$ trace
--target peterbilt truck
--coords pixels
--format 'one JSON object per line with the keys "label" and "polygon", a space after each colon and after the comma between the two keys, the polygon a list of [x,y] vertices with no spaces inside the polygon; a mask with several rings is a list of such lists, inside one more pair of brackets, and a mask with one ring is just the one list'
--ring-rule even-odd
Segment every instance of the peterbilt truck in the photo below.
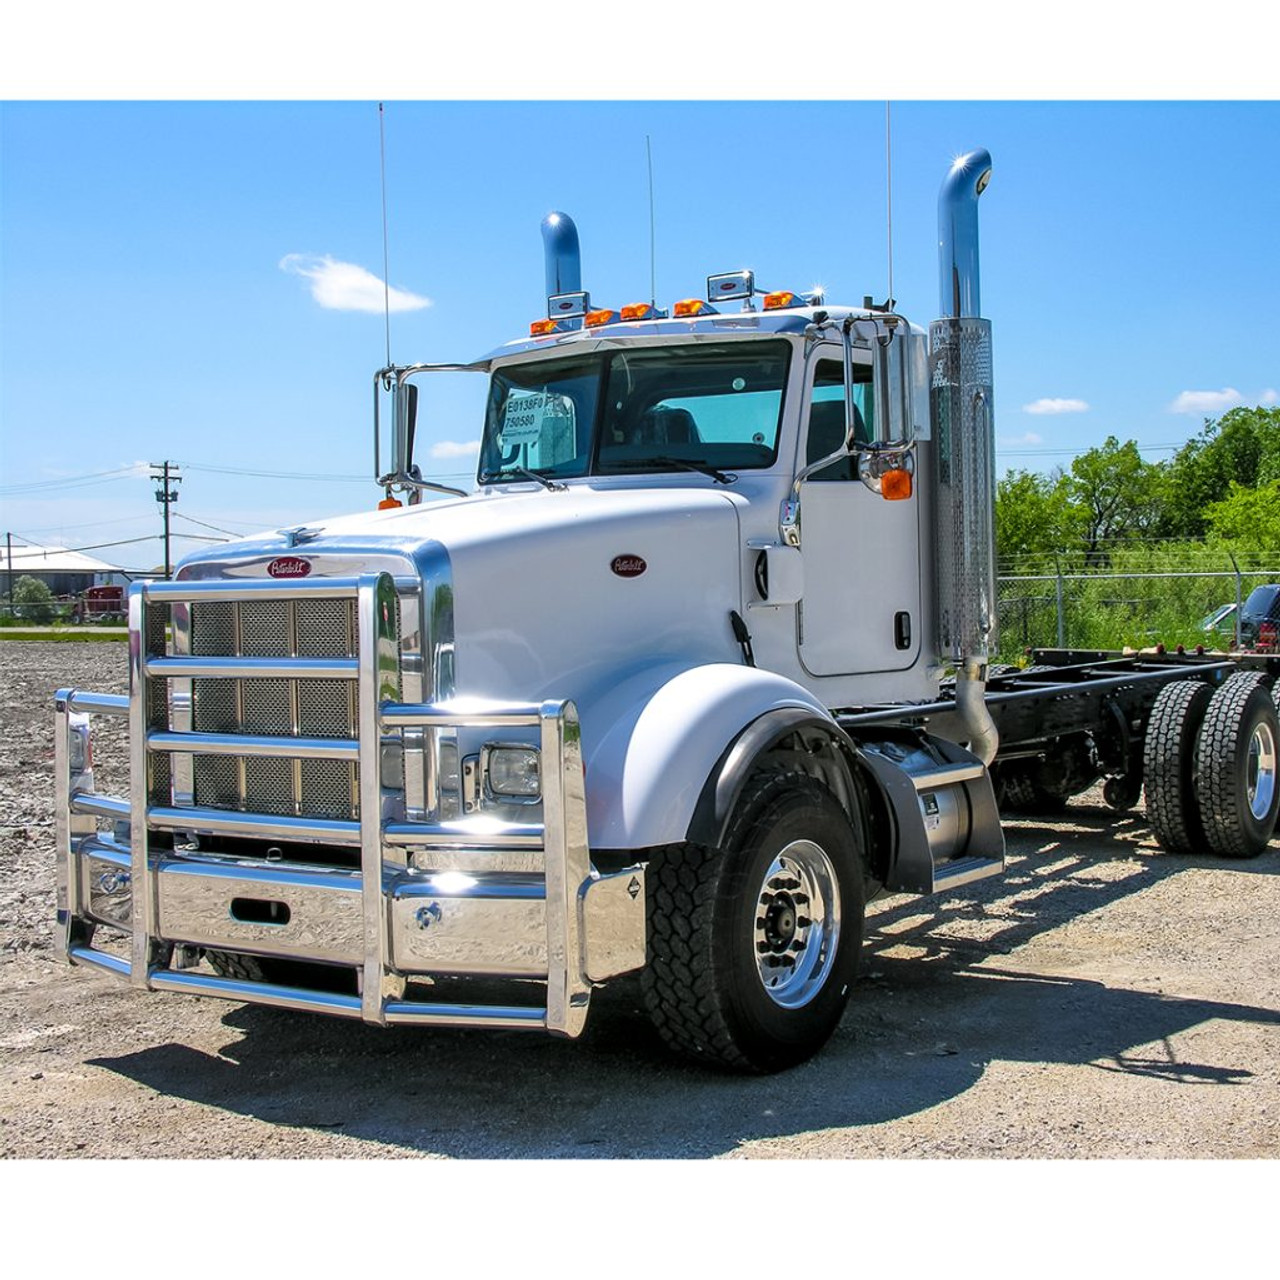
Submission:
{"label": "peterbilt truck", "polygon": [[[148,990],[194,993],[394,1025],[523,1028],[579,1036],[597,987],[638,970],[648,1012],[667,1045],[690,1058],[737,1071],[777,1071],[818,1051],[842,1018],[856,975],[867,903],[881,894],[945,894],[1004,869],[1000,807],[1052,806],[1099,781],[1118,810],[1146,795],[1148,819],[1166,849],[1251,857],[1266,846],[1276,823],[1277,722],[1269,663],[1214,655],[1042,652],[1028,669],[997,668],[991,331],[980,314],[977,209],[992,163],[980,149],[953,162],[939,196],[940,316],[925,331],[886,304],[836,307],[815,294],[760,290],[749,270],[709,276],[705,297],[602,309],[583,291],[577,229],[563,213],[543,221],[548,309],[529,334],[470,364],[387,366],[374,377],[374,450],[380,509],[229,543],[183,560],[173,579],[129,588],[129,694],[57,692],[58,923],[65,956]],[[451,372],[489,380],[474,492],[425,480],[413,457],[421,385]],[[129,794],[95,791],[90,724],[94,714],[129,718]]]}

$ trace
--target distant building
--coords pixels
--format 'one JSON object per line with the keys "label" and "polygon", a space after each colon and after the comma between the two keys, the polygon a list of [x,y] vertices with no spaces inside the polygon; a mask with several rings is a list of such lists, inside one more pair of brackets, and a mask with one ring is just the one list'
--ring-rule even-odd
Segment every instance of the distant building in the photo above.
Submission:
{"label": "distant building", "polygon": [[126,571],[83,553],[62,548],[13,544],[11,554],[0,544],[0,579],[4,585],[4,598],[8,598],[14,584],[25,575],[45,582],[55,597],[77,596],[89,587],[129,582],[132,576]]}

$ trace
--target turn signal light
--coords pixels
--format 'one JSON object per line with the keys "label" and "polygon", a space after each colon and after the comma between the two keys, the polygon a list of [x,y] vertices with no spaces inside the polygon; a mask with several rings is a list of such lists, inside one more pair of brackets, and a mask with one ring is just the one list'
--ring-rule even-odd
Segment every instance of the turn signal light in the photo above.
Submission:
{"label": "turn signal light", "polygon": [[797,307],[805,304],[805,300],[792,291],[777,291],[766,294],[763,300],[763,310],[769,310]]}
{"label": "turn signal light", "polygon": [[616,322],[620,319],[618,311],[610,309],[597,309],[587,313],[585,319],[586,327],[595,327]]}
{"label": "turn signal light", "polygon": [[673,309],[673,315],[678,318],[694,317],[704,315],[714,315],[718,314],[716,309],[700,298],[691,298],[675,302]]}
{"label": "turn signal light", "polygon": [[910,471],[900,468],[885,471],[880,478],[880,490],[882,497],[888,500],[898,500],[909,499],[912,495],[912,476]]}

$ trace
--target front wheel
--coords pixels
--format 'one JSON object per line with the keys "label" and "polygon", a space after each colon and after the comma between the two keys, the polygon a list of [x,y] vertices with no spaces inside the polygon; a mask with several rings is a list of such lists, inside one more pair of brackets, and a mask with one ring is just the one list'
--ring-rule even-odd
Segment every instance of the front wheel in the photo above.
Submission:
{"label": "front wheel", "polygon": [[865,911],[861,842],[848,817],[829,791],[805,774],[763,773],[743,794],[721,850],[683,844],[661,850],[650,862],[647,876],[650,954],[644,977],[646,1003],[656,1027],[669,1046],[686,1056],[739,1071],[778,1071],[807,1059],[830,1038],[841,1018],[856,971]]}

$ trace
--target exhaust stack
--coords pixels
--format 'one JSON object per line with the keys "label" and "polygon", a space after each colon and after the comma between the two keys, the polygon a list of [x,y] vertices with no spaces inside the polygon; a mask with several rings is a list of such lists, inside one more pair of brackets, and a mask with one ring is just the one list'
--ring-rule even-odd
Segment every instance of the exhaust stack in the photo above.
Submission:
{"label": "exhaust stack", "polygon": [[577,230],[571,216],[554,210],[542,220],[541,229],[544,245],[546,293],[548,297],[561,294],[578,293],[581,289],[580,252]]}
{"label": "exhaust stack", "polygon": [[984,698],[988,659],[996,638],[996,595],[994,529],[994,433],[990,323],[979,316],[980,302],[977,201],[989,182],[992,165],[989,153],[980,148],[955,160],[938,195],[941,317],[930,326],[931,412],[936,452],[934,478],[937,645],[941,656],[957,668],[956,702],[970,736],[970,748],[988,764],[994,758],[999,740]]}

